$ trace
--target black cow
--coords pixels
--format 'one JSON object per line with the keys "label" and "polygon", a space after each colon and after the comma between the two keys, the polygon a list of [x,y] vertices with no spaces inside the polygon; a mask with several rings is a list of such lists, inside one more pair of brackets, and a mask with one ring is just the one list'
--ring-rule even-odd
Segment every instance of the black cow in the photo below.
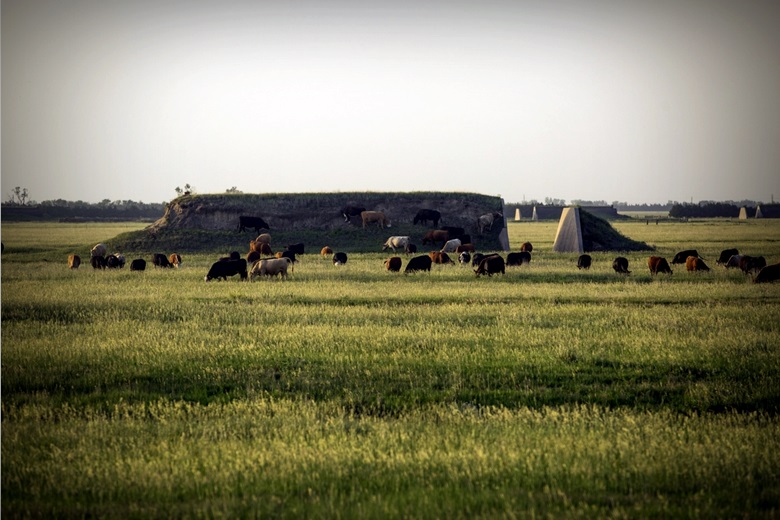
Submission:
{"label": "black cow", "polygon": [[342,252],[338,252],[333,255],[333,256],[332,260],[335,266],[336,265],[343,265],[347,263],[348,257],[346,253]]}
{"label": "black cow", "polygon": [[490,276],[497,273],[505,274],[505,261],[499,254],[493,254],[484,257],[480,262],[476,270],[474,271],[477,277],[483,274]]}
{"label": "black cow", "polygon": [[765,258],[762,256],[754,257],[747,255],[742,255],[739,261],[739,266],[742,271],[746,274],[759,271],[767,265]]}
{"label": "black cow", "polygon": [[208,282],[213,279],[219,280],[220,278],[226,281],[228,276],[240,275],[240,280],[246,280],[248,276],[247,269],[247,261],[243,258],[236,260],[221,260],[213,263],[204,280]]}
{"label": "black cow", "polygon": [[146,261],[143,259],[135,259],[131,261],[130,268],[131,271],[144,271],[146,267]]}
{"label": "black cow", "polygon": [[432,262],[430,256],[426,255],[420,255],[410,259],[404,271],[406,273],[410,273],[420,271],[429,271],[430,273]]}
{"label": "black cow", "polygon": [[464,227],[446,226],[442,226],[440,229],[448,232],[449,239],[460,239],[462,243],[472,243],[470,236],[466,235]]}
{"label": "black cow", "polygon": [[739,253],[738,249],[734,248],[732,249],[727,249],[722,251],[716,263],[718,265],[727,264],[730,258],[735,255],[738,255]]}
{"label": "black cow", "polygon": [[617,273],[624,274],[629,274],[632,273],[628,270],[629,262],[625,257],[616,257],[613,262],[613,268]]}
{"label": "black cow", "polygon": [[413,224],[424,223],[425,225],[428,221],[432,221],[433,227],[438,227],[439,221],[441,219],[441,215],[439,211],[430,209],[420,209],[414,217]]}
{"label": "black cow", "polygon": [[113,255],[108,255],[106,258],[106,267],[109,268],[119,268],[123,267],[124,263],[122,262],[118,256],[111,254]]}
{"label": "black cow", "polygon": [[168,268],[173,268],[173,265],[169,261],[168,257],[164,254],[160,253],[156,253],[153,257],[153,262],[152,262],[155,267]]}
{"label": "black cow", "polygon": [[479,265],[482,260],[486,255],[482,253],[475,253],[472,257],[472,266],[475,267]]}
{"label": "black cow", "polygon": [[292,244],[285,246],[285,249],[299,255],[303,255],[304,253],[304,244],[302,243],[295,243],[297,244]]}
{"label": "black cow", "polygon": [[405,248],[405,253],[410,254],[416,253],[417,252],[417,248],[416,244],[408,243]]}
{"label": "black cow", "polygon": [[340,214],[345,218],[345,222],[350,222],[350,218],[356,216],[360,216],[362,212],[366,211],[366,207],[347,205],[340,210]]}
{"label": "black cow", "polygon": [[297,261],[295,252],[288,250],[286,250],[281,252],[277,253],[277,258],[289,258],[291,262],[295,263]]}
{"label": "black cow", "polygon": [[591,266],[592,262],[592,258],[590,255],[586,254],[582,254],[578,259],[577,265],[578,269],[584,269],[588,270]]}
{"label": "black cow", "polygon": [[239,216],[239,226],[238,228],[239,232],[243,232],[246,229],[254,229],[255,233],[259,233],[260,229],[265,229],[270,230],[270,228],[266,222],[262,218],[258,217],[250,216]]}
{"label": "black cow", "polygon": [[527,251],[523,251],[521,252],[516,252],[508,253],[506,260],[506,266],[520,266],[524,263],[530,263],[531,259],[531,254]]}
{"label": "black cow", "polygon": [[694,250],[685,250],[677,253],[674,257],[671,263],[674,264],[685,264],[688,257],[690,256],[699,257],[698,251]]}
{"label": "black cow", "polygon": [[767,283],[774,282],[780,280],[780,263],[777,264],[769,265],[762,268],[754,279],[754,283]]}
{"label": "black cow", "polygon": [[90,260],[90,262],[91,266],[95,269],[105,269],[107,265],[106,258],[102,256],[92,256]]}

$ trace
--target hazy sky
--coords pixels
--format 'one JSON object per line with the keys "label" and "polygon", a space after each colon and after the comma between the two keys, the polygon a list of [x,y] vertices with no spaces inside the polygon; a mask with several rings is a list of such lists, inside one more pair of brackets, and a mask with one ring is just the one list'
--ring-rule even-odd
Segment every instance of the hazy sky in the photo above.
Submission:
{"label": "hazy sky", "polygon": [[15,186],[27,187],[32,199],[169,201],[187,183],[199,193],[221,193],[233,186],[246,193],[334,191],[468,191],[503,196],[507,203],[544,197],[651,202],[780,198],[780,2],[747,0],[453,1],[344,1],[6,0],[2,2],[2,201]]}

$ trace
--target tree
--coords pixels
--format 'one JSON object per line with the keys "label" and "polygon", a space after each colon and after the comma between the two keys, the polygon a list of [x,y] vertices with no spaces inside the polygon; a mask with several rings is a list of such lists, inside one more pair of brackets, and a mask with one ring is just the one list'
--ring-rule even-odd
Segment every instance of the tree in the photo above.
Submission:
{"label": "tree", "polygon": [[23,188],[16,186],[12,191],[10,199],[10,203],[17,203],[23,206],[27,203],[29,195],[27,188]]}
{"label": "tree", "polygon": [[177,196],[181,196],[183,192],[182,188],[178,186],[175,189]]}
{"label": "tree", "polygon": [[243,193],[242,191],[237,188],[237,187],[234,186],[226,190],[226,193],[233,194],[239,194]]}

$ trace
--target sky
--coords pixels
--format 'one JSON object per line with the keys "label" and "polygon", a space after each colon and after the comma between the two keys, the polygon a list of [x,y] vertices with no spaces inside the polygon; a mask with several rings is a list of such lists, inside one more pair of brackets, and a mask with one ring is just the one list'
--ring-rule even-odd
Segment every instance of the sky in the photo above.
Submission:
{"label": "sky", "polygon": [[546,198],[640,202],[780,199],[780,2],[773,0],[668,0],[360,1],[3,0],[2,5],[2,200],[7,202],[14,187],[27,188],[31,200],[129,200],[160,203],[175,198],[177,189],[189,184],[196,193],[222,193],[232,188],[248,193],[387,191],[453,191],[500,195],[507,203]]}

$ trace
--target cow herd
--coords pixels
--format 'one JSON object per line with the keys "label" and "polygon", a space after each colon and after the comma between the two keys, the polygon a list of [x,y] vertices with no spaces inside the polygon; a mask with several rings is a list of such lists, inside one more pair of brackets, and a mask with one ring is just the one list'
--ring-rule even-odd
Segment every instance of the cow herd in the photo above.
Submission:
{"label": "cow herd", "polygon": [[[486,254],[478,253],[463,229],[451,227],[444,229],[431,230],[423,236],[423,245],[441,245],[441,249],[409,258],[404,269],[402,257],[396,256],[385,259],[384,264],[386,271],[410,273],[430,271],[433,264],[453,264],[470,265],[477,277],[484,275],[505,274],[507,267],[530,265],[533,247],[530,242],[523,243],[519,252],[509,252],[504,259],[499,253]],[[266,232],[249,242],[249,251],[244,259],[237,250],[213,262],[205,277],[205,281],[222,280],[238,275],[240,279],[253,281],[258,277],[271,278],[280,277],[284,279],[293,271],[298,256],[303,255],[305,250],[304,243],[289,244],[281,251],[274,253],[271,247],[271,236]],[[747,275],[751,275],[756,283],[780,281],[780,263],[768,266],[764,257],[741,254],[736,248],[723,250],[715,263],[727,269],[738,269]],[[672,265],[684,265],[688,272],[711,271],[710,267],[694,248],[677,252],[670,263],[663,257],[652,255],[646,260],[651,275],[673,274]],[[107,246],[101,242],[90,250],[90,265],[95,269],[122,269],[127,262],[122,253],[107,254]],[[382,252],[390,249],[395,253],[401,251],[409,255],[417,253],[417,249],[409,236],[390,236],[382,246]],[[179,253],[155,253],[150,262],[157,268],[179,268],[183,262]],[[334,265],[342,266],[348,262],[347,253],[334,251],[331,247],[325,245],[319,252],[323,258],[330,257]],[[619,256],[612,261],[612,267],[615,272],[624,275],[631,274],[627,257]],[[581,254],[577,260],[577,268],[589,270],[593,263],[593,258],[588,254]],[[130,271],[145,271],[146,259],[138,258],[130,262]],[[75,253],[68,256],[68,268],[77,269],[81,264],[81,257]],[[433,220],[441,215],[426,213],[415,218]]]}
{"label": "cow herd", "polygon": [[[780,280],[780,263],[772,265],[767,265],[765,258],[761,256],[740,255],[737,249],[731,248],[722,251],[716,263],[723,266],[727,269],[738,268],[747,275],[752,275],[755,283],[770,282]],[[674,256],[670,264],[664,257],[652,256],[648,257],[647,264],[651,275],[665,274],[673,275],[671,265],[685,265],[686,271],[693,272],[710,271],[710,268],[696,250],[692,249],[678,252]],[[629,259],[619,256],[613,260],[612,267],[615,272],[621,274],[631,274],[629,267]],[[589,269],[592,264],[592,256],[583,253],[578,259],[577,264],[578,269]]]}

